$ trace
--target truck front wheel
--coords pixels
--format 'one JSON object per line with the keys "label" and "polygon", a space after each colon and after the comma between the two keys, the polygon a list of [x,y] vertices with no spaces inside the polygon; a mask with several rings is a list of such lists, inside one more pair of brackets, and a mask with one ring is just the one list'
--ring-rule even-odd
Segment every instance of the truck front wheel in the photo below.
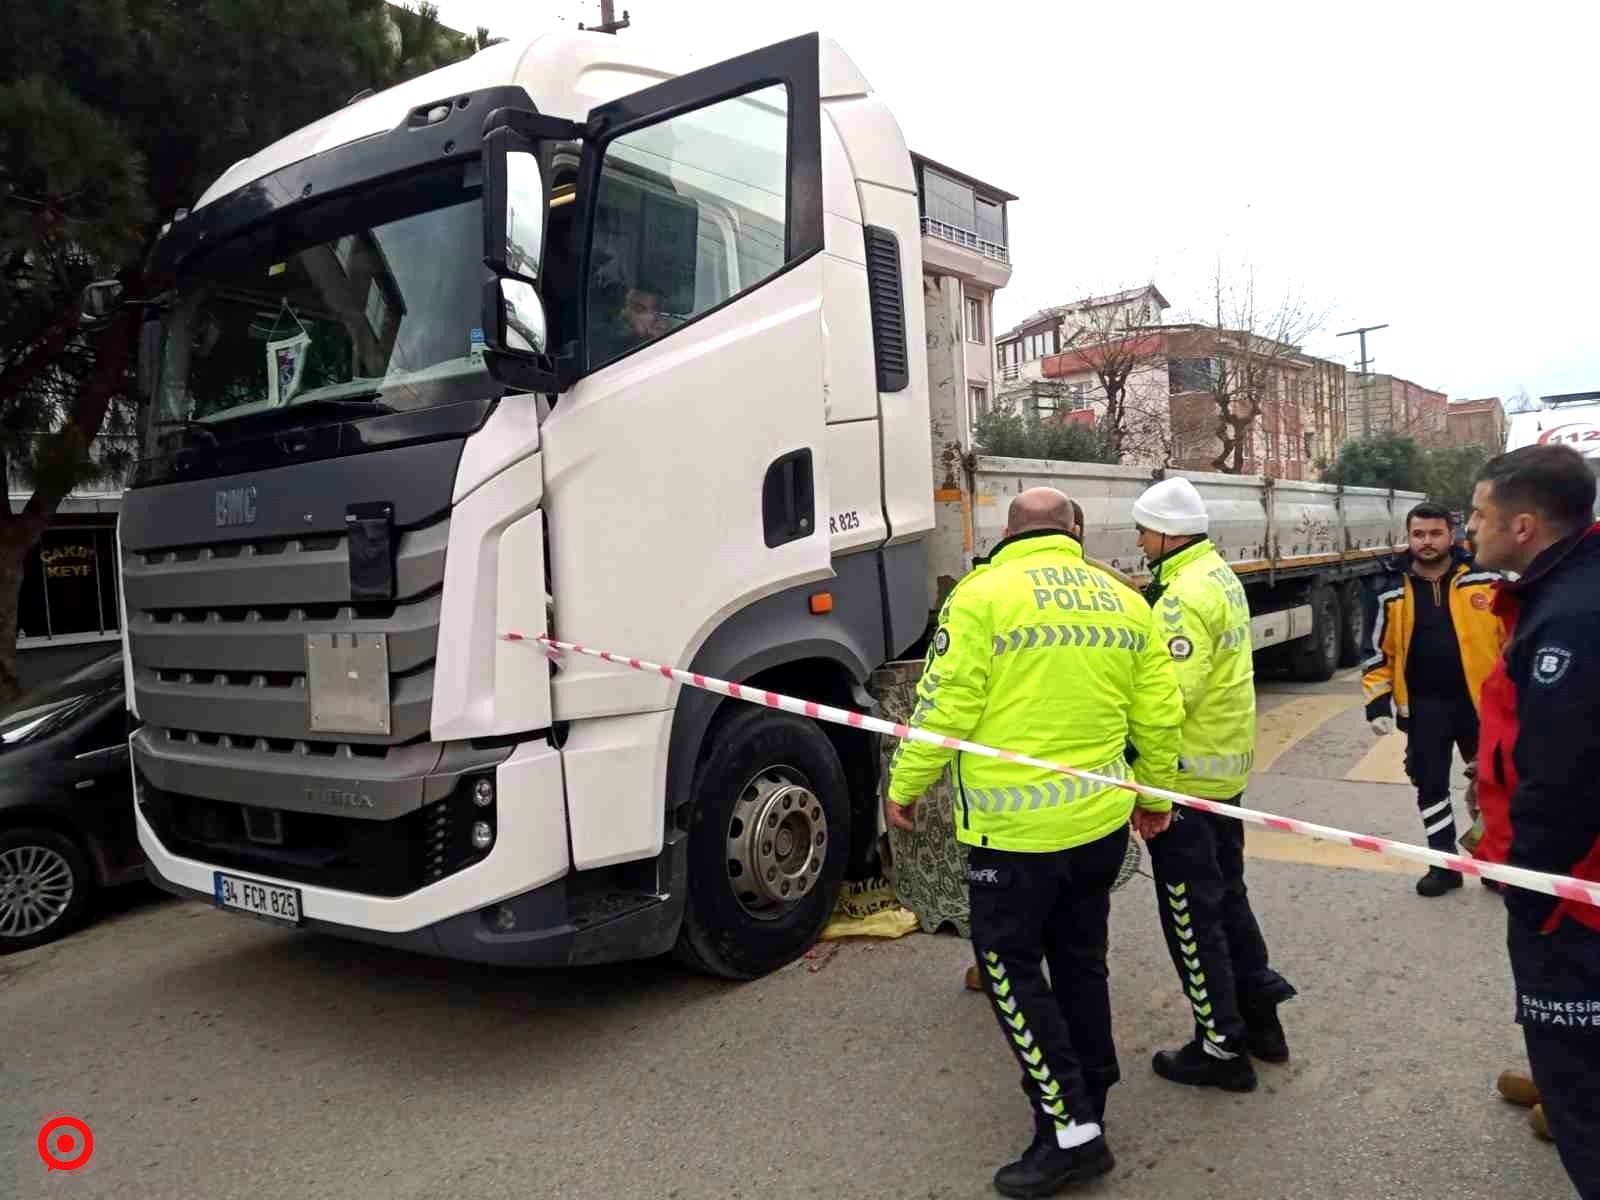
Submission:
{"label": "truck front wheel", "polygon": [[690,822],[688,900],[675,952],[679,960],[698,970],[734,979],[756,978],[796,959],[815,942],[830,915],[849,856],[850,799],[847,778],[831,742],[813,722],[790,714],[753,708],[737,713],[712,731],[712,743],[696,772]]}

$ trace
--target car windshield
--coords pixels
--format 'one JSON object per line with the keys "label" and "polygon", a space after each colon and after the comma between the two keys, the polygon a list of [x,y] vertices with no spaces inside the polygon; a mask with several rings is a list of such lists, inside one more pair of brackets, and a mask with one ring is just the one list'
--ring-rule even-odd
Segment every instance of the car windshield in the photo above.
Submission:
{"label": "car windshield", "polygon": [[0,712],[0,753],[47,738],[69,725],[81,715],[98,708],[104,702],[122,694],[124,683],[122,656],[118,653],[106,657],[73,675],[30,692]]}
{"label": "car windshield", "polygon": [[460,397],[461,382],[487,381],[478,316],[485,271],[481,264],[481,162],[440,167],[376,189],[345,195],[249,231],[207,253],[183,277],[165,316],[152,426],[155,441],[176,428],[208,427],[216,438],[233,419],[284,410],[320,407],[357,415],[407,410]]}

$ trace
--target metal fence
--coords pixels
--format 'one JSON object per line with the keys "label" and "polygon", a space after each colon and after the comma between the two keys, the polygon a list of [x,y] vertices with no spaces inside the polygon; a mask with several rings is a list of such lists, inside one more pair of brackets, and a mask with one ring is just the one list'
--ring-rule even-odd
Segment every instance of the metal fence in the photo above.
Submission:
{"label": "metal fence", "polygon": [[982,239],[975,233],[935,219],[924,216],[921,220],[922,233],[926,236],[932,236],[972,250],[987,258],[1009,264],[1009,252],[1005,245]]}

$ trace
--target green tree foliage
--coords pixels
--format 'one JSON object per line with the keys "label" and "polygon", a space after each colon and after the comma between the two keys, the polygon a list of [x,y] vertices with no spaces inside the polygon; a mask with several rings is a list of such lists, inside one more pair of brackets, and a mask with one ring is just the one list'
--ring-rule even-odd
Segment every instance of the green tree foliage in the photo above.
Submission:
{"label": "green tree foliage", "polygon": [[0,505],[0,701],[15,693],[16,600],[24,563],[57,506],[74,486],[126,466],[134,451],[132,438],[104,438],[91,454],[97,436],[132,434],[136,421],[132,380],[140,312],[126,305],[93,327],[80,318],[79,297],[91,279],[117,278],[131,299],[154,294],[143,268],[163,221],[195,200],[228,166],[342,105],[360,91],[383,88],[467,55],[491,40],[484,29],[464,36],[442,28],[431,4],[408,10],[374,0],[34,0],[0,7],[0,477],[6,494],[26,492],[26,503]]}
{"label": "green tree foliage", "polygon": [[1096,427],[1065,421],[1041,421],[1032,410],[1022,414],[1010,405],[999,404],[976,420],[975,442],[979,453],[993,456],[1081,462],[1116,463],[1119,457],[1115,447]]}
{"label": "green tree foliage", "polygon": [[1392,433],[1383,433],[1368,438],[1349,441],[1342,446],[1335,462],[1322,473],[1322,482],[1352,486],[1421,491],[1427,486],[1425,453],[1412,438]]}
{"label": "green tree foliage", "polygon": [[1493,453],[1479,444],[1425,449],[1410,438],[1390,432],[1344,443],[1334,464],[1322,472],[1322,482],[1423,492],[1432,500],[1456,512],[1470,509],[1470,499],[1477,471]]}
{"label": "green tree foliage", "polygon": [[1425,478],[1428,497],[1453,511],[1470,512],[1471,498],[1478,471],[1494,452],[1481,445],[1470,444],[1459,446],[1438,448],[1427,452]]}

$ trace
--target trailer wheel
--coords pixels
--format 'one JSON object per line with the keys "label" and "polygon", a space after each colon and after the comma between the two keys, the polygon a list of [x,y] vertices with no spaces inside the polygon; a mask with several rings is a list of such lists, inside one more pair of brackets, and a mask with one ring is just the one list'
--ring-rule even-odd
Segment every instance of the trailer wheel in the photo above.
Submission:
{"label": "trailer wheel", "polygon": [[693,969],[733,979],[753,979],[795,960],[813,944],[830,916],[850,853],[850,796],[847,778],[832,743],[813,722],[787,713],[751,709],[736,714],[714,732],[711,748],[697,768],[690,828],[688,896],[675,956]]}
{"label": "trailer wheel", "polygon": [[1306,682],[1322,682],[1331,678],[1338,665],[1341,639],[1340,607],[1332,587],[1320,584],[1311,588],[1307,601],[1313,612],[1313,628],[1310,636],[1297,641],[1291,659],[1291,673],[1295,679]]}
{"label": "trailer wheel", "polygon": [[1338,666],[1342,668],[1354,667],[1359,664],[1364,656],[1364,613],[1360,585],[1354,580],[1342,585],[1338,590],[1340,614],[1340,640]]}

